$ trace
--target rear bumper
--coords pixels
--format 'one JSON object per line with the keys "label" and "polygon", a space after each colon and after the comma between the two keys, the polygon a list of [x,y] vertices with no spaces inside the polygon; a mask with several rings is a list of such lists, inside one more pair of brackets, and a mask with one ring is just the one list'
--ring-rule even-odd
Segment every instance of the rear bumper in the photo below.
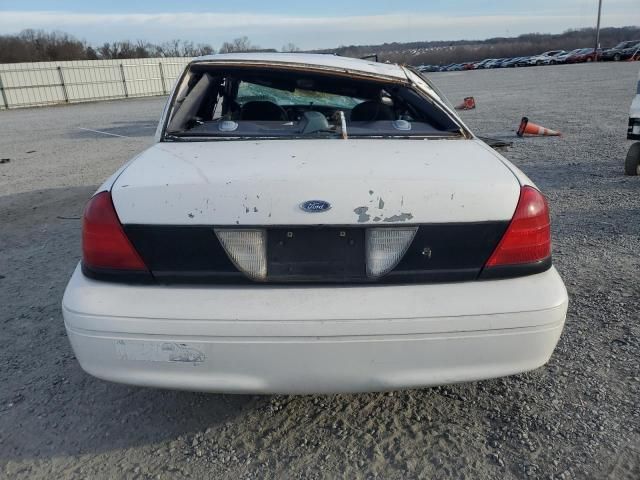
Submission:
{"label": "rear bumper", "polygon": [[561,334],[567,310],[566,289],[554,268],[544,273],[516,279],[431,285],[332,287],[170,287],[117,285],[87,279],[77,268],[63,298],[63,313],[68,335],[82,368],[98,378],[130,384],[177,389],[242,393],[314,393],[376,391],[418,387],[498,377],[534,369],[547,362]]}

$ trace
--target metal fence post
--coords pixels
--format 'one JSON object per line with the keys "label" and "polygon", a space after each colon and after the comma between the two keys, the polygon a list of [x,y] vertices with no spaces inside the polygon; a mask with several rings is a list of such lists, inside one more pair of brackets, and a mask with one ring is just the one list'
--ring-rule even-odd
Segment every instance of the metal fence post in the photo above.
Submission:
{"label": "metal fence post", "polygon": [[167,92],[164,75],[162,62],[159,62],[159,66],[160,76],[163,94],[167,94]]}
{"label": "metal fence post", "polygon": [[124,69],[122,62],[119,66],[120,66],[121,76],[124,90],[124,94],[128,99],[128,92],[126,83],[126,79]]}
{"label": "metal fence post", "polygon": [[6,109],[9,109],[9,106],[4,87],[2,80],[2,72],[0,72],[0,91],[3,101],[4,105]]}
{"label": "metal fence post", "polygon": [[62,89],[64,97],[65,102],[69,104],[69,99],[68,94],[64,80],[64,78],[61,65],[57,67],[57,68]]}

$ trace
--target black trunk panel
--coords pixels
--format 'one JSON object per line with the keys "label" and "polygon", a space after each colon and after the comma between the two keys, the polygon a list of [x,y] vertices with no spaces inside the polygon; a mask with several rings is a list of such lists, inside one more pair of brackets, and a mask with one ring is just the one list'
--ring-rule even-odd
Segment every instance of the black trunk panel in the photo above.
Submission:
{"label": "black trunk panel", "polygon": [[[366,228],[383,227],[378,225],[338,227],[267,227],[267,283],[423,283],[474,280],[478,278],[483,267],[507,228],[508,221],[454,224],[421,224],[411,245],[395,269],[380,279],[371,279],[366,276],[366,253],[365,236]],[[183,226],[125,225],[124,230],[157,281],[164,283],[254,283],[236,268],[215,235],[213,226]]]}
{"label": "black trunk panel", "polygon": [[360,279],[366,276],[365,267],[365,230],[361,228],[268,228],[267,254],[268,264],[267,269],[269,279],[275,281],[352,281]]}

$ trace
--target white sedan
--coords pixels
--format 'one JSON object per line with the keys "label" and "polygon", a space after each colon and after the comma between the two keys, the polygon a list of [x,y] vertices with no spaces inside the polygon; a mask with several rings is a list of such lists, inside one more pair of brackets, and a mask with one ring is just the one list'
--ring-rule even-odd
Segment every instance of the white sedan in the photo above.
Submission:
{"label": "white sedan", "polygon": [[501,377],[538,368],[549,360],[564,326],[568,294],[552,263],[549,212],[545,197],[523,173],[473,135],[427,80],[411,68],[327,55],[251,53],[208,56],[193,60],[178,80],[160,120],[154,144],[106,180],[89,202],[83,216],[82,259],[67,287],[62,304],[67,333],[82,369],[102,379],[136,385],[203,391],[250,393],[301,393],[382,391]]}
{"label": "white sedan", "polygon": [[533,56],[529,58],[528,63],[531,65],[545,65],[554,64],[558,63],[558,58],[567,52],[563,50],[551,50],[543,53],[539,55]]}

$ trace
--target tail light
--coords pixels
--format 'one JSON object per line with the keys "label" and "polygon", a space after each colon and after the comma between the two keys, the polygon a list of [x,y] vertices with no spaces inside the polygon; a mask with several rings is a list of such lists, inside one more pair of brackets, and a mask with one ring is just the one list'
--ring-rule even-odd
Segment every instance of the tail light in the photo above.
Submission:
{"label": "tail light", "polygon": [[90,200],[85,209],[83,217],[82,238],[83,268],[91,270],[113,270],[149,273],[146,266],[124,232],[114,207],[110,192],[105,191],[97,194]]}
{"label": "tail light", "polygon": [[549,210],[546,200],[538,190],[529,186],[524,186],[521,190],[519,201],[512,219],[505,233],[491,256],[484,266],[486,268],[532,264],[549,259],[551,254],[551,244]]}

